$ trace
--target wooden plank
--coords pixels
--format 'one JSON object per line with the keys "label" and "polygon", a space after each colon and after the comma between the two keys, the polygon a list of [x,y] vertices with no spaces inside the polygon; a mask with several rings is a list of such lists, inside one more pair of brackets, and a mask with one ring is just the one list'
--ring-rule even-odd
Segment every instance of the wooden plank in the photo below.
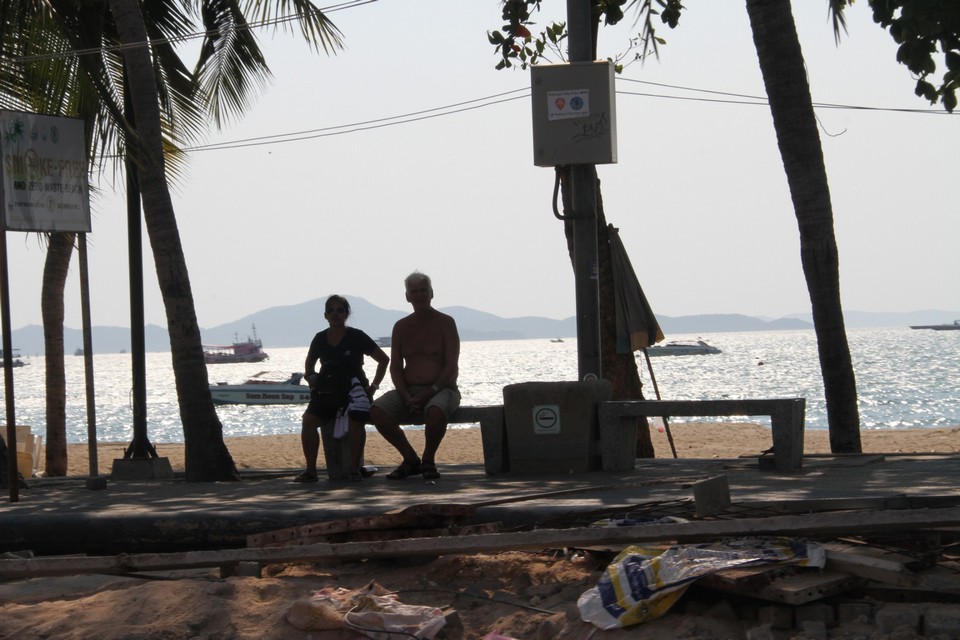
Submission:
{"label": "wooden plank", "polygon": [[815,601],[845,592],[857,587],[861,584],[861,580],[847,573],[825,570],[807,570],[774,582],[759,591],[756,596],[762,599],[793,605],[799,605]]}
{"label": "wooden plank", "polygon": [[906,567],[904,563],[895,557],[879,557],[868,555],[866,548],[861,552],[856,548],[839,543],[824,543],[826,552],[827,568],[896,586],[908,587],[915,586],[918,581],[918,576]]}
{"label": "wooden plank", "polygon": [[874,497],[870,496],[809,499],[796,499],[777,501],[740,501],[735,504],[739,506],[778,511],[784,513],[791,513],[815,511],[862,510],[887,510],[943,508],[960,506],[960,495],[920,496],[895,495]]}
{"label": "wooden plank", "polygon": [[338,533],[386,529],[435,527],[451,524],[453,520],[473,516],[476,508],[470,505],[436,503],[438,504],[419,504],[377,515],[352,517],[315,523],[254,534],[247,537],[247,547],[277,546],[288,544],[303,545],[305,540],[315,540]]}
{"label": "wooden plank", "polygon": [[29,559],[0,560],[0,577],[67,575],[82,573],[118,573],[218,566],[239,562],[282,563],[312,562],[329,559],[352,559],[438,555],[464,555],[515,550],[578,547],[618,543],[624,545],[652,541],[675,540],[679,542],[693,542],[735,536],[778,535],[792,536],[833,535],[874,531],[925,529],[960,525],[960,508],[887,512],[864,512],[797,515],[744,519],[645,525],[611,528],[540,529],[536,531],[434,538],[416,538],[385,542],[353,542],[336,545],[323,543],[298,547],[281,547],[143,554],[80,558],[41,557]]}
{"label": "wooden plank", "polygon": [[[385,541],[412,538],[425,538],[443,536],[472,535],[496,533],[502,530],[502,526],[498,523],[488,523],[490,524],[464,526],[451,524],[447,526],[427,529],[390,529],[346,532],[323,536],[309,540],[297,540],[296,544],[304,545],[324,542],[329,543],[340,543],[366,541]],[[283,546],[295,546],[292,544]]]}
{"label": "wooden plank", "polygon": [[800,569],[785,574],[783,569],[771,569],[768,577],[761,573],[756,574],[752,579],[725,580],[718,574],[703,577],[699,582],[702,586],[726,592],[769,601],[794,605],[803,604],[848,591],[860,585],[860,579],[849,574],[835,571],[806,569]]}

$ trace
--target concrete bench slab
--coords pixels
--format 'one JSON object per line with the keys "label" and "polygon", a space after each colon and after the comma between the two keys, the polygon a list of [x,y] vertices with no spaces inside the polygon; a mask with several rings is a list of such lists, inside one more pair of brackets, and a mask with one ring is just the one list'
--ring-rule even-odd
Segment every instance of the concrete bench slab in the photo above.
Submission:
{"label": "concrete bench slab", "polygon": [[778,398],[770,399],[676,400],[611,401],[599,403],[599,421],[601,433],[601,456],[604,470],[619,470],[632,469],[635,444],[627,441],[632,433],[636,437],[635,418],[642,417],[770,416],[771,420],[774,466],[779,471],[796,471],[802,467],[804,439],[805,398]]}

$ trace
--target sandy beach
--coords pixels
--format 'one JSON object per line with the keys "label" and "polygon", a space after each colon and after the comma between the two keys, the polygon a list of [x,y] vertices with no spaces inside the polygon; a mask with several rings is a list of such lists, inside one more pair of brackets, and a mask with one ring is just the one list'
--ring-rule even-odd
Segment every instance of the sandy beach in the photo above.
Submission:
{"label": "sandy beach", "polygon": [[[772,446],[769,428],[761,425],[745,423],[671,423],[669,428],[679,458],[729,458],[758,454]],[[239,471],[261,469],[298,469],[304,465],[298,432],[285,435],[226,438],[226,443]],[[866,430],[860,434],[864,453],[910,453],[933,452],[946,453],[960,451],[960,425],[948,429]],[[438,458],[438,464],[483,464],[480,430],[475,427],[450,429],[441,447]],[[389,470],[399,463],[398,453],[376,433],[368,433],[365,455],[366,462]],[[89,455],[87,443],[68,445],[68,475],[89,475]],[[114,459],[121,458],[129,442],[98,443],[99,474],[108,474]],[[183,443],[153,443],[159,456],[168,458],[174,471],[184,471]],[[805,432],[805,454],[830,454],[828,432],[823,430]],[[657,458],[673,457],[666,433],[652,429],[652,436]],[[406,432],[415,449],[422,449],[423,431],[410,430]]]}

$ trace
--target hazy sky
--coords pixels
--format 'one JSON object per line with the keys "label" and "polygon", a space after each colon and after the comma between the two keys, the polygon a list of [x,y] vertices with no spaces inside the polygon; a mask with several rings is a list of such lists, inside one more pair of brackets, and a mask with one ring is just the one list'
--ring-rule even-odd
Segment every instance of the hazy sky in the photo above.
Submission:
{"label": "hazy sky", "polygon": [[[201,327],[212,327],[273,306],[296,304],[337,292],[392,309],[406,309],[402,279],[415,268],[433,276],[436,306],[464,305],[508,317],[535,315],[561,319],[575,314],[574,282],[561,224],[551,213],[553,170],[533,166],[529,72],[494,70],[497,60],[485,32],[501,25],[499,1],[382,0],[328,14],[344,33],[347,50],[333,57],[314,54],[287,33],[258,32],[275,79],[241,122],[209,137],[208,144],[237,141],[236,148],[195,152],[174,201]],[[758,104],[765,95],[743,1],[689,0],[678,30],[662,29],[661,59],[632,64],[617,81],[618,164],[597,167],[608,221],[617,226],[649,300],[658,314],[739,313],[773,317],[810,310],[800,262],[798,231],[767,105]],[[871,109],[816,109],[830,184],[841,263],[842,297],[845,309],[881,312],[960,308],[960,221],[956,199],[960,120],[913,96],[914,79],[895,59],[896,44],[872,21],[866,1],[848,10],[849,33],[836,47],[825,1],[805,0],[793,6],[815,102]],[[95,201],[89,257],[94,325],[129,326],[125,201],[103,180],[107,195]],[[39,295],[44,254],[33,233],[8,232],[12,328],[41,322]],[[145,247],[146,322],[166,324],[149,246]],[[601,29],[600,57],[626,50],[630,19],[618,29]],[[67,294],[67,326],[80,327],[79,267],[73,262]],[[565,1],[547,0],[537,22],[565,20]]]}

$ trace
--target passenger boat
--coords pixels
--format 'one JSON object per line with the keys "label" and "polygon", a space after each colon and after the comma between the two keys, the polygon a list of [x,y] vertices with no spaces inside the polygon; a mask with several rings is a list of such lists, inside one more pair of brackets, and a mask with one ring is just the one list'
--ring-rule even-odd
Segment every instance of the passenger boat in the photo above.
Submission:
{"label": "passenger boat", "polygon": [[261,341],[257,338],[255,326],[252,326],[252,335],[244,341],[240,341],[237,337],[232,345],[203,345],[205,364],[234,363],[251,363],[260,362],[269,358],[268,354],[263,351]]}
{"label": "passenger boat", "polygon": [[928,329],[940,331],[947,330],[960,330],[960,320],[956,320],[951,324],[925,325],[910,326],[911,329]]}
{"label": "passenger boat", "polygon": [[708,344],[702,340],[694,341],[677,341],[669,342],[663,345],[650,347],[646,350],[649,356],[660,356],[701,355],[716,354],[721,353],[721,350]]}
{"label": "passenger boat", "polygon": [[268,371],[264,371],[256,374],[240,384],[230,384],[223,382],[209,386],[214,404],[239,404],[256,405],[279,404],[304,404],[310,402],[310,390],[308,386],[301,384],[302,374],[298,372],[290,375]]}
{"label": "passenger boat", "polygon": [[382,348],[387,348],[391,347],[392,337],[390,336],[382,336],[375,339],[375,343]]}

